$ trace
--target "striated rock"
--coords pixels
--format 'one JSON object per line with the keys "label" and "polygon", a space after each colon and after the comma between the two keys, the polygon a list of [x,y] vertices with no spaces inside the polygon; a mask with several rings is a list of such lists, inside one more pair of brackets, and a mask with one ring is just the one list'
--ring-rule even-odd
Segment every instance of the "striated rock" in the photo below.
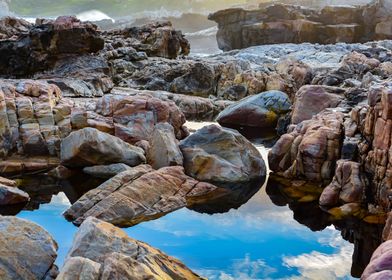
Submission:
{"label": "striated rock", "polygon": [[0,40],[9,39],[19,35],[22,33],[27,33],[32,26],[30,23],[25,20],[8,16],[0,18]]}
{"label": "striated rock", "polygon": [[116,164],[104,165],[97,165],[83,168],[83,172],[91,176],[101,178],[107,178],[105,179],[111,178],[122,172],[129,170],[131,167],[123,163],[114,163]]}
{"label": "striated rock", "polygon": [[85,194],[63,214],[68,220],[72,220],[77,225],[79,225],[90,216],[98,218],[118,226],[125,227],[132,226],[141,222],[158,218],[166,214],[186,206],[189,198],[206,196],[206,200],[217,188],[210,184],[199,182],[191,178],[184,174],[183,167],[167,167],[154,171],[149,165],[141,165],[124,172],[123,172],[108,180],[97,188],[90,191]]}
{"label": "striated rock", "polygon": [[223,126],[234,127],[244,126],[262,128],[275,128],[279,117],[290,111],[291,103],[288,97],[285,93],[277,91],[268,91],[257,95],[248,97],[235,104],[228,107],[218,115],[217,122]]}
{"label": "striated rock", "polygon": [[97,27],[90,23],[82,23],[75,17],[62,16],[53,21],[47,21],[40,25],[35,26],[29,30],[28,34],[22,34],[15,40],[10,40],[0,41],[0,75],[7,76],[24,76],[49,69],[61,57],[66,55],[94,53],[100,50],[104,47],[104,41],[97,32]]}
{"label": "striated rock", "polygon": [[292,124],[298,124],[305,120],[308,120],[325,109],[328,108],[334,108],[338,106],[343,100],[345,91],[339,88],[322,86],[308,85],[303,87],[295,94],[295,101],[293,105],[292,120]]}
{"label": "striated rock", "polygon": [[327,186],[323,191],[320,198],[320,205],[329,207],[338,206],[342,204],[355,203],[361,203],[365,198],[365,192],[367,184],[367,180],[361,169],[360,163],[349,161],[343,160],[339,160],[337,164],[335,175],[330,185]]}
{"label": "striated rock", "polygon": [[0,279],[53,279],[52,275],[56,275],[56,268],[54,263],[57,256],[56,252],[58,247],[56,243],[50,235],[43,229],[39,226],[29,221],[20,218],[0,216],[0,242],[2,245],[0,252]]}
{"label": "striated rock", "polygon": [[282,136],[270,151],[268,157],[271,170],[287,178],[300,178],[310,180],[316,183],[326,181],[329,183],[332,178],[335,164],[340,157],[342,128],[344,115],[341,111],[325,110],[310,119],[290,128],[288,133]]}
{"label": "striated rock", "polygon": [[29,195],[25,192],[21,190],[16,187],[11,187],[0,184],[0,206],[9,205],[11,205],[25,203],[30,199]]}
{"label": "striated rock", "polygon": [[80,271],[95,280],[102,279],[201,279],[198,275],[194,273],[179,261],[166,255],[162,252],[153,248],[146,244],[128,237],[124,231],[98,219],[94,218],[88,218],[81,226],[75,236],[73,243],[66,260],[66,264],[60,273],[60,279],[83,279],[81,278],[67,278]]}
{"label": "striated rock", "polygon": [[184,157],[184,165],[186,174],[201,181],[206,181],[221,186],[228,186],[257,179],[266,175],[266,169],[265,164],[258,150],[244,137],[235,130],[227,129],[214,125],[210,125],[204,127],[180,142],[180,148]]}
{"label": "striated rock", "polygon": [[377,280],[390,279],[392,275],[392,266],[391,259],[392,255],[391,252],[392,240],[388,240],[379,246],[373,254],[369,264],[362,275],[361,280]]}
{"label": "striated rock", "polygon": [[89,259],[77,256],[79,257],[72,257],[68,258],[56,279],[57,280],[89,280],[100,279],[100,272],[101,264],[93,261]]}
{"label": "striated rock", "polygon": [[127,143],[116,137],[93,128],[86,128],[73,132],[61,141],[61,161],[63,165],[71,167],[80,167],[96,165],[102,165],[114,163],[123,163],[131,166],[135,166],[145,162],[146,161],[143,150]]}
{"label": "striated rock", "polygon": [[155,169],[159,169],[163,167],[174,166],[183,166],[183,156],[180,149],[176,138],[174,134],[174,129],[170,124],[166,123],[161,123],[156,125],[153,131],[149,141],[150,145],[147,155],[147,159],[149,164]]}

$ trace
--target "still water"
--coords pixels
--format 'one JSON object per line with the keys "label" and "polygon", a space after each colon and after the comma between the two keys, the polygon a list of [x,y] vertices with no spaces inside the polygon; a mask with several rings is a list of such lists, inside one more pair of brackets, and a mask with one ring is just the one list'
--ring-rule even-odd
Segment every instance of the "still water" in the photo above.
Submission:
{"label": "still water", "polygon": [[[244,204],[237,209],[233,209],[226,213],[213,215],[201,214],[185,208],[167,215],[157,220],[142,223],[131,228],[125,229],[129,236],[146,242],[170,255],[179,259],[196,272],[209,279],[219,279],[223,280],[238,279],[352,279],[350,275],[354,245],[342,239],[340,232],[332,226],[327,226],[324,230],[316,232],[301,224],[307,222],[293,217],[294,213],[287,205],[277,206],[272,202],[264,184],[257,193]],[[63,218],[62,213],[71,205],[65,193],[61,192],[52,197],[49,203],[39,205],[39,209],[32,211],[23,210],[16,216],[33,221],[42,226],[52,235],[59,244],[57,264],[61,266],[70,247],[77,228]],[[256,145],[265,158],[268,150],[261,145]]]}

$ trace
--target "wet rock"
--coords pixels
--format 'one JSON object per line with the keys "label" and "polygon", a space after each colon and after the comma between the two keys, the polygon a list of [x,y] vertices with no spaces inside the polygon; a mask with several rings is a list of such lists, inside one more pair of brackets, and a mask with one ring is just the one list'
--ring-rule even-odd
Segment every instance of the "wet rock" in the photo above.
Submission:
{"label": "wet rock", "polygon": [[332,108],[336,107],[343,101],[344,97],[344,90],[337,88],[333,87],[319,86],[308,85],[303,87],[295,94],[295,101],[293,105],[292,120],[292,124],[297,124],[305,120],[309,120],[315,115],[319,113],[323,110],[327,108]]}
{"label": "wet rock", "polygon": [[215,186],[197,181],[184,174],[183,167],[167,167],[154,171],[149,165],[141,165],[121,173],[110,179],[98,187],[86,193],[65,212],[64,216],[68,219],[79,225],[90,216],[98,218],[118,226],[125,227],[132,226],[141,222],[156,219],[166,214],[186,206],[189,198],[191,202],[192,197],[198,197],[200,202],[201,196],[205,196],[205,200],[217,190]]}
{"label": "wet rock", "polygon": [[61,161],[63,165],[71,167],[80,167],[98,165],[102,165],[114,163],[124,163],[130,166],[135,166],[146,161],[143,150],[127,143],[116,137],[93,128],[86,128],[73,132],[61,141]]}
{"label": "wet rock", "polygon": [[367,180],[362,171],[360,163],[349,161],[343,160],[339,160],[337,164],[335,175],[330,185],[327,186],[323,191],[320,198],[320,205],[330,207],[348,203],[362,203],[365,199],[365,192],[367,184]]}
{"label": "wet rock", "polygon": [[122,172],[129,170],[131,167],[123,163],[115,163],[117,164],[105,165],[99,165],[88,167],[83,168],[83,172],[91,176],[99,178],[104,178],[106,179],[111,178]]}
{"label": "wet rock", "polygon": [[266,175],[266,169],[265,164],[258,150],[244,137],[235,130],[227,129],[214,125],[210,125],[204,127],[180,142],[180,148],[184,157],[184,165],[186,174],[199,180],[209,182],[221,186],[233,185],[257,179]]}
{"label": "wet rock", "polygon": [[57,254],[57,244],[47,232],[39,226],[29,221],[14,217],[10,217],[0,216],[0,241],[2,245],[2,250],[0,250],[0,277],[3,279],[53,279],[56,275],[56,268],[54,264]]}
{"label": "wet rock", "polygon": [[183,166],[183,156],[179,147],[178,142],[174,134],[174,129],[170,124],[166,123],[161,123],[156,125],[153,131],[149,141],[150,145],[147,156],[148,162],[154,169],[159,169],[163,167],[174,166]]}
{"label": "wet rock", "polygon": [[279,117],[290,111],[291,103],[288,97],[285,93],[278,91],[268,91],[257,95],[248,97],[235,104],[228,107],[218,115],[217,122],[223,126],[234,127],[239,126],[243,126],[261,128],[275,128]]}
{"label": "wet rock", "polygon": [[21,190],[16,187],[5,186],[5,185],[0,184],[0,204],[1,206],[8,205],[20,204],[25,203],[30,200],[30,199],[29,195],[25,192]]}
{"label": "wet rock", "polygon": [[[146,244],[128,237],[124,231],[98,219],[94,218],[88,218],[81,226],[76,234],[73,243],[66,260],[66,265],[59,275],[71,275],[83,267],[82,273],[87,273],[87,269],[93,273],[89,275],[92,279],[188,279],[202,279],[190,270],[181,262]],[[98,275],[98,268],[100,265],[100,270]]]}

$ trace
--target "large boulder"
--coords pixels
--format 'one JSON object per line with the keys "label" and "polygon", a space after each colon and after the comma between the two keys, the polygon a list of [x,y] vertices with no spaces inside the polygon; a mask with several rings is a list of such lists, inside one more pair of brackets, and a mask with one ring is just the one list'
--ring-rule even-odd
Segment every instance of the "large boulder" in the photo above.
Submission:
{"label": "large boulder", "polygon": [[148,150],[147,156],[148,162],[154,169],[158,169],[163,167],[172,166],[183,166],[183,156],[180,149],[179,150],[178,142],[175,136],[173,127],[167,123],[161,123],[156,125],[149,140],[150,146]]}
{"label": "large boulder", "polygon": [[1,246],[0,253],[0,279],[52,279],[56,274],[56,268],[54,263],[57,256],[56,252],[58,247],[56,243],[50,235],[46,231],[36,224],[26,220],[14,217],[10,217],[0,216],[0,242]]}
{"label": "large boulder", "polygon": [[261,128],[275,128],[279,117],[290,111],[291,103],[288,97],[285,93],[278,91],[268,91],[252,96],[246,98],[228,107],[218,115],[217,122],[223,126],[234,127],[239,127],[243,126]]}
{"label": "large boulder", "polygon": [[123,163],[131,166],[135,166],[145,162],[146,160],[142,149],[129,144],[116,137],[93,128],[86,128],[72,132],[72,133],[61,141],[61,161],[63,165],[71,167],[81,167],[97,165],[102,165],[114,163]]}
{"label": "large boulder", "polygon": [[369,264],[363,273],[361,277],[362,280],[384,280],[392,278],[392,240],[388,240],[381,244],[373,254]]}
{"label": "large boulder", "polygon": [[246,138],[236,131],[220,127],[216,125],[210,125],[204,127],[180,142],[180,148],[184,156],[184,165],[186,174],[198,180],[212,183],[221,186],[227,186],[257,179],[266,175],[266,169],[264,161],[259,152]]}
{"label": "large boulder", "polygon": [[4,185],[0,183],[0,206],[9,205],[19,204],[26,203],[30,199],[29,195],[25,192],[21,190],[16,187],[12,187]]}
{"label": "large boulder", "polygon": [[179,261],[150,246],[145,243],[132,239],[122,230],[112,225],[95,218],[88,218],[81,226],[76,234],[71,248],[65,261],[65,264],[59,275],[59,280],[72,279],[88,279],[86,278],[80,278],[82,274],[88,276],[90,280],[109,279],[197,279],[202,279]]}
{"label": "large boulder", "polygon": [[95,217],[122,227],[132,226],[141,222],[158,218],[166,214],[191,204],[197,198],[205,196],[206,198],[211,197],[214,192],[218,191],[217,187],[209,184],[200,182],[184,174],[184,167],[170,167],[162,168],[156,171],[147,165],[141,165],[121,173],[94,189],[88,192],[84,195],[67,210],[64,215],[68,220],[72,220],[74,224],[79,225],[90,216]]}
{"label": "large boulder", "polygon": [[343,95],[345,91],[339,88],[323,86],[307,85],[300,88],[300,90],[296,93],[293,107],[292,118],[292,123],[297,124],[305,120],[308,120],[323,110],[327,108],[334,108],[338,106],[344,99],[344,95]]}

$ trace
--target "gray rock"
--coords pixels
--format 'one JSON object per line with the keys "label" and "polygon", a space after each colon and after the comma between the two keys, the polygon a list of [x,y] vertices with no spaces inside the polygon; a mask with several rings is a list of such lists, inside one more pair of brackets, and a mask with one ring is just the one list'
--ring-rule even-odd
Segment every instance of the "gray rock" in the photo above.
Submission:
{"label": "gray rock", "polygon": [[83,168],[83,172],[94,177],[101,178],[111,178],[124,171],[131,169],[131,167],[125,164],[121,163],[116,163],[118,164],[104,165],[100,165],[88,167]]}

